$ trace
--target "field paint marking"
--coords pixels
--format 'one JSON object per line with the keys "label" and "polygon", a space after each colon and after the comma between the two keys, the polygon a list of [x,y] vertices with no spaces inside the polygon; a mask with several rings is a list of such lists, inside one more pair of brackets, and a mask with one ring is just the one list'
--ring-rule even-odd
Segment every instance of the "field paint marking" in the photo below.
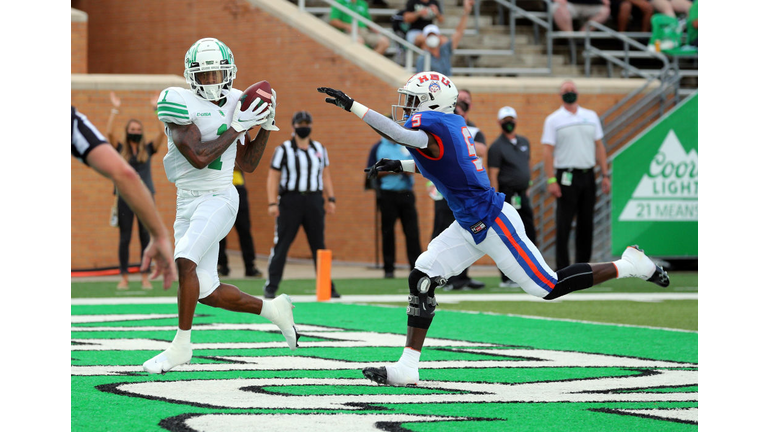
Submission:
{"label": "field paint marking", "polygon": [[[668,300],[698,300],[698,293],[682,293],[678,292],[658,293],[576,293],[565,296],[552,301],[547,301],[535,296],[525,293],[453,294],[442,294],[438,292],[436,297],[440,303],[449,303],[453,304],[465,301],[519,301],[542,302],[581,301],[623,301],[656,302]],[[71,305],[114,305],[137,304],[176,304],[177,297],[154,297],[150,298],[79,298],[71,299]],[[407,302],[407,294],[397,294],[395,295],[345,295],[339,299],[331,299],[329,303],[344,303]],[[291,300],[295,303],[317,302],[316,295],[291,295]]]}

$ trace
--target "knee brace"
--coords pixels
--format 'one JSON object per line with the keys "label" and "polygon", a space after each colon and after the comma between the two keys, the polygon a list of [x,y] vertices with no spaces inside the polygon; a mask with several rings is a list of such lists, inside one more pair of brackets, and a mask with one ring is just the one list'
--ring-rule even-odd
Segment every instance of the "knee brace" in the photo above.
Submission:
{"label": "knee brace", "polygon": [[438,286],[445,285],[446,279],[441,276],[430,277],[419,270],[415,269],[409,274],[409,282],[410,294],[408,298],[410,304],[407,308],[408,322],[408,326],[417,328],[428,329],[435,314],[435,309],[438,304],[434,296],[435,290]]}
{"label": "knee brace", "polygon": [[578,263],[580,264],[574,264],[557,271],[558,281],[553,290],[548,295],[543,298],[546,300],[551,300],[557,298],[574,291],[588,288],[593,286],[593,273],[590,264]]}

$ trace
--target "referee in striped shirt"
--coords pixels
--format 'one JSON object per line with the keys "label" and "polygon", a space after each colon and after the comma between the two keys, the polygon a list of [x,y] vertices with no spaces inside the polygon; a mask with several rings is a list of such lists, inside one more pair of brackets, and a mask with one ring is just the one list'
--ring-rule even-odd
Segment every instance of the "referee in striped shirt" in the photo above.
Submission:
{"label": "referee in striped shirt", "polygon": [[[264,298],[274,298],[281,282],[288,251],[297,234],[299,227],[303,227],[316,267],[317,249],[325,249],[324,236],[325,196],[328,202],[328,213],[333,214],[335,210],[335,200],[330,173],[327,149],[320,143],[311,139],[312,116],[306,110],[294,113],[292,120],[293,136],[276,148],[271,161],[267,182],[268,210],[269,214],[276,218],[275,241],[269,257],[268,276],[264,289]],[[332,281],[332,297],[340,298]]]}

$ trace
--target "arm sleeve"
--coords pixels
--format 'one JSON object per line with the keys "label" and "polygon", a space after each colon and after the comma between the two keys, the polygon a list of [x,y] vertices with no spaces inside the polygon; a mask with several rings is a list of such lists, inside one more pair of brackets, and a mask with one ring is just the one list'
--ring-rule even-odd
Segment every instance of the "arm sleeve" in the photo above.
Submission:
{"label": "arm sleeve", "polygon": [[172,123],[180,125],[187,125],[192,123],[192,119],[189,112],[186,102],[181,94],[174,88],[168,88],[160,93],[157,104],[157,111],[158,119],[165,123]]}
{"label": "arm sleeve", "polygon": [[426,132],[419,130],[413,130],[404,128],[388,118],[375,111],[368,109],[362,119],[374,129],[389,137],[394,142],[411,147],[420,148],[426,148],[428,144],[428,136]]}

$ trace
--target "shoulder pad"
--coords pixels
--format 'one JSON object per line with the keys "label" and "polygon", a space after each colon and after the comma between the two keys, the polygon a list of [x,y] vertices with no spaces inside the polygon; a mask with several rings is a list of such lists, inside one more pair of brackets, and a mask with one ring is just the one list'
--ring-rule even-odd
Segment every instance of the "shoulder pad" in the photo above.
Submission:
{"label": "shoulder pad", "polygon": [[157,105],[157,114],[160,121],[167,123],[173,123],[181,125],[191,124],[192,122],[186,100],[181,93],[184,89],[176,87],[172,87],[164,90],[159,94]]}

